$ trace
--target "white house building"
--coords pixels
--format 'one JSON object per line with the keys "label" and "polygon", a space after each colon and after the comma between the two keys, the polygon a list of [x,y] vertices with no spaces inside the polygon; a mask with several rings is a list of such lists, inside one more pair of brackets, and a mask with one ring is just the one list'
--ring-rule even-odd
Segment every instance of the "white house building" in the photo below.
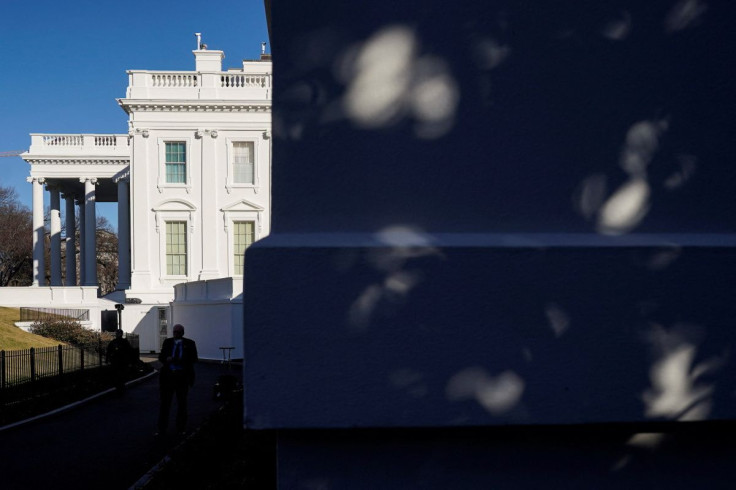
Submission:
{"label": "white house building", "polygon": [[[242,302],[243,252],[248,245],[270,232],[270,195],[271,61],[264,48],[260,60],[245,60],[240,67],[223,70],[224,52],[205,48],[198,33],[194,71],[128,70],[129,83],[125,97],[116,100],[128,116],[128,134],[31,134],[31,148],[21,156],[31,167],[29,181],[33,184],[34,276],[32,291],[16,296],[24,306],[89,308],[92,325],[99,326],[100,311],[113,310],[116,303],[124,304],[122,328],[140,335],[141,351],[157,351],[172,321],[188,325],[187,335],[203,343],[203,357],[220,357],[219,346],[236,346],[235,356],[240,356],[242,310],[231,306]],[[102,298],[96,298],[95,202],[118,202],[119,270],[118,290]],[[76,277],[76,253],[66,253],[65,276],[62,280],[61,251],[61,197],[65,201],[66,250],[75,250],[75,207],[79,207],[79,277]],[[50,283],[45,285],[43,187],[50,193]],[[170,306],[175,299],[175,289],[180,308]],[[220,318],[215,326],[207,323],[215,317]],[[208,306],[222,310],[214,316]]]}

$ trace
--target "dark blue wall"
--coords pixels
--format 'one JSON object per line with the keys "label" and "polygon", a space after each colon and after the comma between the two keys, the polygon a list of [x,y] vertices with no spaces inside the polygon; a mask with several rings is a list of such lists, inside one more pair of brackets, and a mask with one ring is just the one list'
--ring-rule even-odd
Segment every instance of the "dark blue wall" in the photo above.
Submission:
{"label": "dark blue wall", "polygon": [[[732,445],[696,437],[668,439],[692,421],[718,435],[736,415],[734,362],[736,303],[736,184],[733,70],[735,3],[699,0],[611,1],[350,2],[327,0],[320,2],[278,2],[273,5],[274,101],[273,122],[273,234],[247,250],[245,282],[245,426],[276,433],[280,488],[691,488],[710,481],[730,487]],[[558,432],[549,437],[537,430],[544,426]]]}
{"label": "dark blue wall", "polygon": [[[530,1],[424,2],[420,4],[400,2],[327,2],[274,5],[275,107],[274,111],[273,226],[277,232],[301,230],[323,231],[337,229],[371,231],[396,223],[413,224],[429,231],[594,231],[597,223],[575,210],[580,187],[591,176],[605,176],[608,197],[631,177],[618,164],[627,133],[638,122],[647,121],[665,124],[645,176],[651,190],[648,213],[635,229],[640,232],[733,232],[736,218],[733,190],[736,183],[733,73],[735,9],[733,2],[657,1],[640,2]],[[418,119],[408,111],[378,128],[363,128],[346,115],[343,102],[352,80],[346,59],[388,28],[408,28],[418,45],[412,59],[439,58],[456,84],[458,99],[449,129],[438,138],[417,137]],[[664,184],[684,169],[688,180],[674,190]]]}

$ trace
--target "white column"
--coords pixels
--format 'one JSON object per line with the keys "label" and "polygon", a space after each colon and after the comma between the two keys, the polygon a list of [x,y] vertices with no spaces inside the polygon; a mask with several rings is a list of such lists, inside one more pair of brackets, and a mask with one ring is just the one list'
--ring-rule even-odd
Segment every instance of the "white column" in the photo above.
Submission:
{"label": "white column", "polygon": [[[150,169],[145,165],[135,166],[131,163],[130,170],[130,189],[134,190],[129,195],[130,205],[131,275],[131,289],[138,290],[147,290],[151,288],[152,280],[150,242],[155,233],[153,228],[149,224],[149,214],[152,206],[146,189],[155,182],[155,168]],[[135,132],[131,142],[131,162],[147,162],[149,158],[149,131],[144,129],[139,132]],[[151,151],[156,151],[156,147],[152,145]],[[136,188],[141,192],[135,192]]]}
{"label": "white column", "polygon": [[86,268],[85,241],[86,230],[85,221],[85,201],[83,197],[75,201],[79,207],[79,249],[80,247],[79,256],[79,285],[84,285]]}
{"label": "white column", "polygon": [[65,241],[66,265],[65,286],[76,286],[76,241],[75,236],[76,232],[74,196],[71,194],[64,194],[65,204],[65,220],[66,236]]}
{"label": "white column", "polygon": [[47,186],[50,193],[50,286],[62,286],[61,263],[61,227],[60,204],[60,198],[59,189],[54,186]]}
{"label": "white column", "polygon": [[28,177],[26,181],[32,183],[32,200],[33,214],[32,218],[33,234],[33,286],[46,286],[45,275],[44,248],[44,234],[45,236],[44,223],[43,185],[45,178]]}
{"label": "white column", "polygon": [[95,205],[96,201],[95,190],[97,179],[93,178],[79,178],[85,185],[85,261],[86,263],[84,281],[84,285],[89,286],[97,286],[96,253],[96,214]]}
{"label": "white column", "polygon": [[[218,238],[221,232],[217,230],[221,221],[212,218],[218,215],[217,206],[217,182],[216,165],[206,165],[205,160],[209,163],[217,161],[217,139],[218,134],[216,130],[200,132],[201,153],[199,164],[202,200],[199,223],[201,223],[201,269],[198,280],[206,280],[229,275],[229,273],[221,274],[219,270]],[[195,261],[199,257],[193,257]]]}
{"label": "white column", "polygon": [[129,192],[129,179],[126,177],[117,179],[118,191],[118,280],[117,289],[121,290],[130,288],[131,281],[130,277],[131,273],[130,240],[130,215]]}

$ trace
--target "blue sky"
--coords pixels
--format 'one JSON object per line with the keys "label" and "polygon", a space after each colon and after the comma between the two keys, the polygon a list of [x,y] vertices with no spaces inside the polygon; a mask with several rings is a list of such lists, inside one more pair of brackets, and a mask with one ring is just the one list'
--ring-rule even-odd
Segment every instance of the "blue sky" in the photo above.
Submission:
{"label": "blue sky", "polygon": [[[0,79],[0,151],[27,150],[30,144],[29,133],[127,133],[127,116],[114,100],[125,96],[128,69],[172,70],[194,70],[193,51],[196,44],[195,32],[200,32],[209,49],[222,49],[225,53],[224,68],[237,67],[242,59],[256,59],[260,53],[260,43],[268,40],[263,0],[219,0],[215,2],[184,0],[129,0],[125,2],[77,0],[0,0],[0,15],[3,19],[0,48],[0,64],[3,70]],[[0,186],[14,186],[24,204],[31,208],[31,185],[27,183],[28,165],[20,157],[0,158]],[[98,204],[98,213],[117,224],[115,204]]]}

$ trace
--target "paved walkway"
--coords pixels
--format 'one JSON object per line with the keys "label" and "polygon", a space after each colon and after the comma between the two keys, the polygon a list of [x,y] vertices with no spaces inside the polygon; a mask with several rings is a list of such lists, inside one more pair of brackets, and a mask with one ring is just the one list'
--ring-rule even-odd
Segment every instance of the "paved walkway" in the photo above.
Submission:
{"label": "paved walkway", "polygon": [[[158,374],[128,388],[123,396],[108,395],[91,401],[68,411],[0,432],[0,482],[3,489],[62,488],[89,489],[126,489],[135,483],[183,440],[174,434],[173,422],[177,402],[173,402],[171,435],[161,438],[154,438],[159,401],[158,392]],[[226,370],[218,363],[199,362],[196,367],[196,382],[189,395],[189,432],[197,428],[208,416],[219,408],[220,402],[212,400],[212,390],[217,377]],[[239,369],[233,365],[233,374],[239,374]]]}

